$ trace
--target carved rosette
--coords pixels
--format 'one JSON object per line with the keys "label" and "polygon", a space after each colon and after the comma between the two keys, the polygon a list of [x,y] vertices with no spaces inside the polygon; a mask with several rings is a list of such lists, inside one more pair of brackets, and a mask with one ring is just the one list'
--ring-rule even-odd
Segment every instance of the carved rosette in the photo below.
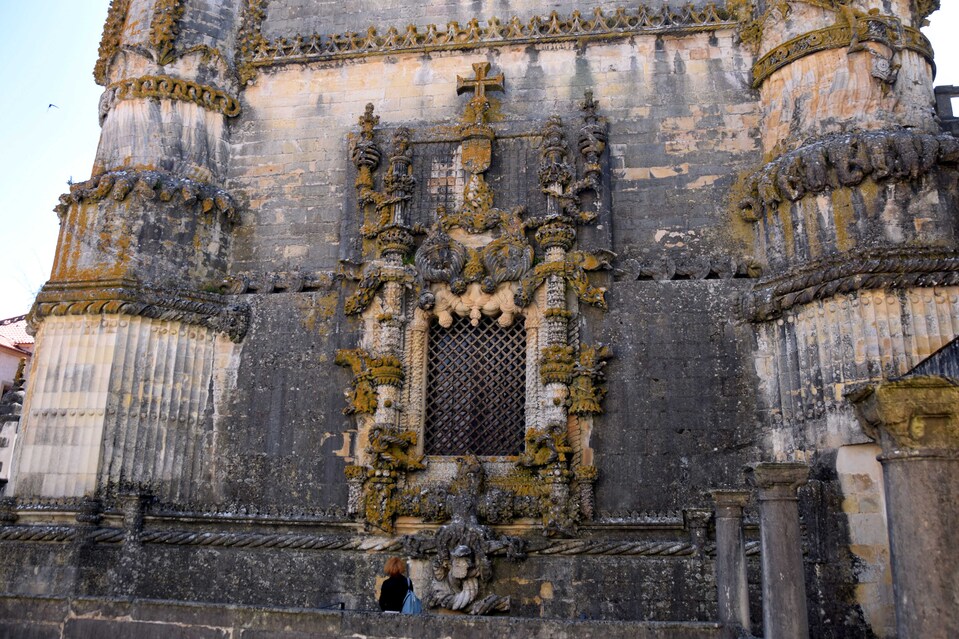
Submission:
{"label": "carved rosette", "polygon": [[[408,128],[395,128],[389,152],[382,151],[376,137],[380,121],[368,104],[352,146],[365,259],[355,293],[346,300],[345,312],[363,318],[362,347],[338,352],[336,363],[352,369],[345,412],[356,417],[358,436],[348,473],[349,512],[371,527],[393,533],[397,516],[440,522],[457,515],[450,497],[460,489],[426,468],[421,439],[425,415],[427,338],[430,331],[451,327],[456,317],[466,317],[476,326],[485,315],[505,327],[516,321],[525,321],[527,346],[525,450],[511,467],[495,461],[499,469],[476,496],[478,516],[489,522],[506,523],[521,518],[538,518],[546,535],[573,536],[577,522],[593,516],[592,486],[597,476],[588,441],[593,416],[602,412],[602,369],[609,349],[570,342],[570,324],[577,319],[579,301],[605,309],[605,289],[590,284],[587,272],[607,267],[609,256],[576,250],[577,226],[595,221],[602,184],[601,158],[606,146],[606,122],[596,114],[597,104],[587,93],[578,140],[579,161],[573,161],[561,118],[552,115],[537,134],[543,138],[539,179],[546,202],[545,216],[528,218],[525,207],[497,208],[495,192],[485,178],[496,146],[487,91],[504,91],[504,77],[489,75],[489,63],[474,64],[475,78],[458,80],[459,93],[472,92],[459,126],[460,152],[465,179],[462,203],[454,211],[440,206],[430,227],[416,247],[419,229],[409,222],[413,194],[414,134]],[[506,609],[507,603],[461,594],[473,590],[468,577],[448,577],[456,564],[468,572],[482,563],[480,548],[456,543],[443,551],[441,588],[450,591],[433,599],[437,606],[479,614]],[[534,265],[537,244],[544,260]]]}

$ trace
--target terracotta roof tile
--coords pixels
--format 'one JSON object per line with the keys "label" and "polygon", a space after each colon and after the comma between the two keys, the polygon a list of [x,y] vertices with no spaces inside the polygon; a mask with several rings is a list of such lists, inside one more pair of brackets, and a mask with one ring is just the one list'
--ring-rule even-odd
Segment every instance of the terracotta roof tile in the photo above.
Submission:
{"label": "terracotta roof tile", "polygon": [[16,317],[0,320],[0,336],[7,339],[15,345],[32,345],[35,339],[27,333],[27,325],[25,316],[18,316]]}

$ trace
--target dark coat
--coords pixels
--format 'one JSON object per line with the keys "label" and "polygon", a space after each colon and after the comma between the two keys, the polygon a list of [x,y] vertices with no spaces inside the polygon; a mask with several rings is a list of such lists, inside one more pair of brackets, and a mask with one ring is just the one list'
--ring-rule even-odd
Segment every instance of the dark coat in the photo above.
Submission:
{"label": "dark coat", "polygon": [[412,589],[412,585],[405,575],[396,575],[387,579],[382,585],[379,600],[380,610],[387,611],[401,612],[407,592]]}

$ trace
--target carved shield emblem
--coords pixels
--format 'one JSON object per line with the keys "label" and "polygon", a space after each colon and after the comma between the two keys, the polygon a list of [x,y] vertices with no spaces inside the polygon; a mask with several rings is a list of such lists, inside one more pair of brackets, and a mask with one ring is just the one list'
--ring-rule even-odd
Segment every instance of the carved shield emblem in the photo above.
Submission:
{"label": "carved shield emblem", "polygon": [[462,164],[464,169],[468,172],[475,175],[485,172],[490,166],[492,151],[492,142],[489,138],[483,137],[474,137],[472,138],[464,139],[462,143]]}

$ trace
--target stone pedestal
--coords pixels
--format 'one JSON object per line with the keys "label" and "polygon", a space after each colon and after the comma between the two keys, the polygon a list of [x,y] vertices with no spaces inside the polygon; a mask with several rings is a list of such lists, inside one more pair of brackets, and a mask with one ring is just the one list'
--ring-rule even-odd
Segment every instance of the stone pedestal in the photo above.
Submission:
{"label": "stone pedestal", "polygon": [[749,493],[745,491],[729,490],[716,490],[711,493],[716,507],[715,517],[716,539],[716,577],[718,596],[718,613],[720,621],[726,629],[750,631],[750,626],[745,544],[742,526],[743,516],[743,507],[749,502]]}
{"label": "stone pedestal", "polygon": [[913,377],[865,389],[851,397],[867,433],[880,443],[888,515],[887,519],[892,563],[898,636],[943,639],[959,636],[959,555],[956,551],[959,526],[959,387],[951,380],[939,377]]}
{"label": "stone pedestal", "polygon": [[809,635],[799,520],[797,491],[808,479],[808,467],[801,463],[761,463],[752,468],[752,477],[759,491],[763,584],[763,614],[765,639],[808,639]]}

